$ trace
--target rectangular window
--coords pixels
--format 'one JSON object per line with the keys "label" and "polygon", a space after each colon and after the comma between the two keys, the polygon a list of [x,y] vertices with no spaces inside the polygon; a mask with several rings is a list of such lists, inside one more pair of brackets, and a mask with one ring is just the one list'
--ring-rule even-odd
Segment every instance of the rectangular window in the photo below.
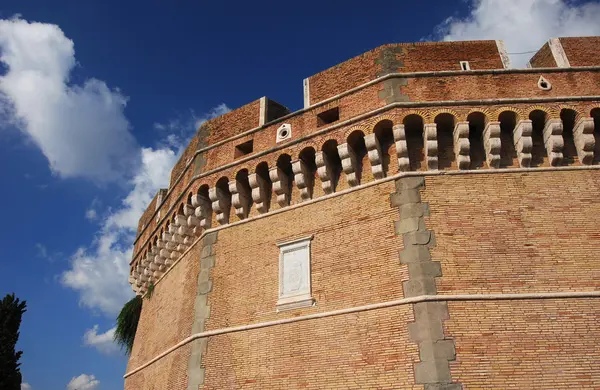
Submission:
{"label": "rectangular window", "polygon": [[339,107],[335,107],[320,113],[320,114],[317,115],[317,127],[318,127],[333,123],[339,120]]}
{"label": "rectangular window", "polygon": [[242,156],[247,155],[253,152],[253,140],[250,140],[236,146],[235,149],[234,158],[238,158]]}
{"label": "rectangular window", "polygon": [[470,65],[468,61],[460,61],[460,64],[461,68],[463,71],[467,71],[471,70]]}
{"label": "rectangular window", "polygon": [[311,250],[311,241],[313,236],[276,244],[280,248],[279,265],[279,297],[277,303],[277,311],[289,310],[299,308],[313,306],[314,300],[311,295],[311,268],[310,264]]}

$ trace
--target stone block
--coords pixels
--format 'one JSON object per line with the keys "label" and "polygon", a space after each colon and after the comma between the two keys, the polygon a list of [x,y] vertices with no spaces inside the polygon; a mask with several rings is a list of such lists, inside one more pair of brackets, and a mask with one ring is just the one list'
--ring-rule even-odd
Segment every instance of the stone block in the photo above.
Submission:
{"label": "stone block", "polygon": [[419,279],[413,279],[411,274],[411,279],[403,282],[403,287],[404,295],[406,298],[424,295],[436,295],[437,291],[435,279],[431,278]]}
{"label": "stone block", "polygon": [[189,370],[188,373],[188,386],[186,390],[198,390],[199,386],[203,384],[204,383],[205,373],[205,369],[200,367],[197,367],[193,370]]}
{"label": "stone block", "polygon": [[215,255],[215,253],[212,245],[208,245],[203,247],[200,258],[202,259],[211,256]]}
{"label": "stone block", "polygon": [[[209,318],[210,316],[210,305],[206,305],[206,303],[204,302],[198,302],[198,299],[195,304],[195,319],[199,320],[203,320]],[[202,296],[197,296],[200,297]]]}
{"label": "stone block", "polygon": [[208,299],[207,295],[202,294],[198,294],[195,299],[195,309],[198,307],[204,306],[208,306]]}
{"label": "stone block", "polygon": [[395,221],[395,231],[396,235],[400,235],[411,232],[418,231],[421,227],[425,227],[421,223],[422,218],[416,217],[414,218],[404,218],[399,221]]}
{"label": "stone block", "polygon": [[436,360],[416,363],[414,367],[415,373],[415,381],[417,384],[436,383],[442,384],[447,383],[451,383],[451,376],[449,362],[443,359],[438,359]]}
{"label": "stone block", "polygon": [[212,290],[212,281],[209,280],[209,281],[199,283],[198,286],[198,294],[207,294],[211,292]]}
{"label": "stone block", "polygon": [[396,185],[396,189],[400,192],[409,189],[419,189],[425,187],[425,181],[423,176],[413,176],[409,177],[399,178],[395,183]]}
{"label": "stone block", "polygon": [[201,269],[209,269],[214,267],[215,263],[215,255],[211,256],[201,259]]}
{"label": "stone block", "polygon": [[425,231],[410,232],[403,235],[403,242],[405,247],[412,245],[425,245],[429,244],[433,237],[433,232],[425,230]]}
{"label": "stone block", "polygon": [[213,232],[208,234],[203,238],[202,243],[203,246],[216,244],[218,236],[218,232]]}
{"label": "stone block", "polygon": [[199,274],[198,277],[198,281],[197,279],[198,284],[203,283],[209,281],[210,277],[210,270],[206,269],[202,269]]}
{"label": "stone block", "polygon": [[400,260],[402,264],[408,264],[418,262],[426,262],[431,261],[431,255],[427,246],[417,245],[412,245],[400,251]]}
{"label": "stone block", "polygon": [[424,203],[408,203],[400,206],[400,218],[402,219],[427,216],[429,215],[429,208],[428,204]]}
{"label": "stone block", "polygon": [[408,269],[410,278],[413,279],[434,278],[442,276],[441,263],[432,261],[430,262],[420,262],[412,263],[408,264]]}
{"label": "stone block", "polygon": [[421,198],[420,191],[413,189],[408,189],[400,192],[392,193],[390,197],[390,202],[393,207],[398,207],[405,204],[412,203],[421,203]]}
{"label": "stone block", "polygon": [[435,341],[444,339],[444,334],[442,325],[441,321],[430,322],[423,321],[419,322],[415,322],[408,324],[408,329],[411,340],[417,343],[420,343],[424,341]]}
{"label": "stone block", "polygon": [[425,390],[462,390],[463,388],[462,384],[458,383],[446,383],[442,384],[425,384],[424,389]]}
{"label": "stone block", "polygon": [[448,307],[446,302],[421,302],[417,303],[413,306],[415,319],[418,323],[422,320],[426,321],[430,321],[433,319],[441,321],[449,319]]}
{"label": "stone block", "polygon": [[205,327],[205,320],[197,319],[196,319],[192,325],[192,334],[200,333],[204,331]]}
{"label": "stone block", "polygon": [[441,340],[437,341],[424,341],[419,344],[420,356],[421,361],[430,361],[438,359],[453,361],[456,357],[456,352],[455,347],[454,340]]}

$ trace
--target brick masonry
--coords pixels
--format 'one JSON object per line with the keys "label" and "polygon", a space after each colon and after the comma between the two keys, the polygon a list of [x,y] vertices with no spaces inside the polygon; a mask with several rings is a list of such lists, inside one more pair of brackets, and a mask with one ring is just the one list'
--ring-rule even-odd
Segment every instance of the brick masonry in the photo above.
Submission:
{"label": "brick masonry", "polygon": [[[548,119],[559,120],[564,110],[574,110],[575,119],[594,117],[594,166],[600,162],[600,101],[578,96],[600,96],[598,69],[557,69],[553,71],[463,73],[389,78],[261,126],[259,100],[206,123],[174,168],[170,189],[154,200],[141,219],[131,269],[144,260],[151,242],[202,184],[212,188],[220,178],[233,179],[245,168],[251,174],[263,162],[271,169],[283,154],[295,161],[307,147],[319,152],[326,142],[347,143],[351,134],[372,134],[404,124],[406,140],[388,139],[368,152],[382,153],[374,158],[357,144],[357,173],[365,187],[339,195],[352,187],[345,174],[340,175],[335,196],[325,200],[320,177],[314,172],[313,202],[304,205],[295,176],[291,176],[290,207],[272,202],[270,210],[283,212],[261,215],[252,203],[248,217],[257,219],[223,227],[200,240],[157,282],[152,299],[145,299],[128,371],[135,369],[194,333],[342,309],[423,295],[533,293],[599,291],[600,267],[594,256],[600,248],[596,223],[600,210],[598,170],[542,171],[501,171],[520,167],[512,140],[512,126],[504,114],[513,112],[515,120],[529,120],[543,110]],[[221,335],[189,343],[125,379],[125,389],[279,389],[283,388],[404,389],[544,388],[575,389],[600,387],[598,309],[596,299],[467,302],[424,302]],[[426,45],[387,45],[310,78],[310,92],[318,101],[392,71],[451,70],[468,55],[480,60],[481,68],[502,69],[502,63],[495,40],[478,44],[442,44],[428,54]],[[310,282],[316,306],[277,313],[279,242],[313,234]],[[454,173],[458,168],[454,146],[454,123],[471,120],[480,114],[483,123],[501,121],[500,171]],[[600,64],[585,53],[597,38],[559,39],[572,66]],[[372,160],[389,176],[399,173],[398,145],[405,145],[411,169],[424,175],[373,184]],[[550,167],[543,137],[543,124],[538,120],[532,127],[533,167]],[[470,169],[488,168],[475,120],[469,127]],[[584,168],[575,153],[568,126],[564,124],[564,167]],[[317,127],[316,114],[338,106],[341,119],[332,124]],[[293,139],[276,145],[276,129],[284,122],[292,126]],[[255,147],[250,155],[234,158],[235,146],[252,139]],[[437,152],[440,175],[430,175],[425,158]],[[440,120],[434,136],[425,143],[419,121],[429,129]],[[446,64],[434,61],[437,54],[456,49]],[[549,92],[536,86],[541,75],[553,84]],[[278,106],[276,116],[285,115],[285,108]],[[239,221],[232,209],[230,223]],[[509,103],[493,99],[520,99]],[[212,227],[219,226],[213,213]]]}

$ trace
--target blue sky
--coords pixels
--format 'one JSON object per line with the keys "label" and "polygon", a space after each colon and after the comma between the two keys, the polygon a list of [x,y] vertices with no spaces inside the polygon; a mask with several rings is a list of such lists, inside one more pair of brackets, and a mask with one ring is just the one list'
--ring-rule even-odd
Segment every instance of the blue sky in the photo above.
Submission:
{"label": "blue sky", "polygon": [[[176,2],[3,0],[0,6],[0,170],[3,184],[0,196],[5,222],[0,225],[0,295],[13,292],[29,303],[21,328],[23,389],[122,389],[126,359],[111,342],[111,329],[120,306],[132,296],[126,280],[132,239],[139,215],[159,187],[167,185],[170,168],[198,123],[266,95],[296,111],[302,104],[302,79],[383,43],[418,41],[422,39],[505,39],[510,53],[536,50],[549,37],[571,35],[600,35],[600,5],[596,2],[568,2],[560,0],[508,0],[387,2],[319,1],[287,2]],[[530,56],[514,56],[513,63],[521,67]]]}

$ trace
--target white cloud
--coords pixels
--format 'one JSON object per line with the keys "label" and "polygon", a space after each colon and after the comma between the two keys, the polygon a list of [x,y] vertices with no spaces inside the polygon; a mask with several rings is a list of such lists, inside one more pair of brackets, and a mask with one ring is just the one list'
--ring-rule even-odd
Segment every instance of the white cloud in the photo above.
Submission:
{"label": "white cloud", "polygon": [[194,110],[190,110],[182,115],[178,115],[166,122],[162,123],[157,122],[153,124],[154,129],[164,134],[164,142],[165,146],[173,147],[177,148],[181,146],[185,146],[187,140],[193,136],[198,129],[204,122],[232,111],[226,104],[222,103],[205,113],[198,115]]}
{"label": "white cloud", "polygon": [[[6,71],[0,78],[0,127],[7,123],[15,125],[35,143],[46,157],[53,172],[61,178],[84,177],[99,183],[114,181],[127,192],[119,208],[101,210],[99,201],[94,200],[85,214],[86,218],[97,221],[99,229],[90,244],[82,246],[71,256],[69,268],[61,274],[60,280],[63,285],[78,291],[81,305],[101,312],[112,319],[133,295],[128,280],[132,246],[140,216],[160,188],[169,186],[170,171],[200,123],[230,111],[224,103],[199,116],[192,110],[185,116],[154,127],[163,132],[155,148],[140,148],[130,132],[130,125],[123,111],[127,100],[117,89],[110,89],[102,80],[90,79],[79,85],[71,84],[69,78],[75,65],[74,44],[57,25],[30,22],[17,18],[9,20],[0,20],[0,68],[3,64]],[[99,348],[108,336],[108,332],[99,334],[96,327],[84,333],[84,341]],[[40,256],[50,258],[48,250],[40,244],[36,248]]]}
{"label": "white cloud", "polygon": [[159,188],[168,185],[170,170],[176,161],[176,156],[173,151],[161,149],[142,149],[142,167],[129,183],[131,190],[122,202],[122,207],[107,215],[101,223],[101,227],[90,247],[80,247],[71,258],[71,268],[62,274],[61,280],[64,285],[78,291],[80,295],[80,304],[91,309],[99,309],[106,315],[114,318],[125,302],[131,298],[133,294],[128,282],[129,272],[129,264],[132,254],[132,244],[137,228],[138,219]]}
{"label": "white cloud", "polygon": [[97,390],[100,384],[100,381],[96,379],[94,375],[81,374],[77,377],[73,377],[67,385],[66,390]]}
{"label": "white cloud", "polygon": [[28,383],[22,383],[21,386],[21,390],[32,390],[31,384],[30,386]]}
{"label": "white cloud", "polygon": [[105,354],[111,354],[115,353],[119,351],[119,347],[114,341],[114,337],[116,326],[103,333],[98,333],[99,326],[94,324],[94,328],[86,330],[83,339],[84,345],[96,348],[99,351]]}
{"label": "white cloud", "polygon": [[91,208],[86,210],[85,215],[86,219],[90,220],[88,221],[93,221],[97,219],[97,212],[95,209]]}
{"label": "white cloud", "polygon": [[[577,5],[572,2],[563,0],[472,0],[469,15],[465,18],[450,17],[438,27],[437,36],[446,40],[463,40],[496,39],[504,40],[508,52],[513,53],[536,51],[550,38],[555,37],[600,35],[600,2],[589,2]],[[511,62],[513,67],[524,67],[534,53],[529,53],[520,55],[511,55]]]}
{"label": "white cloud", "polygon": [[46,246],[40,243],[37,243],[36,242],[35,247],[37,251],[37,256],[44,259],[48,258],[48,252]]}
{"label": "white cloud", "polygon": [[188,139],[175,145],[155,149],[141,148],[141,166],[127,185],[131,190],[123,200],[120,208],[104,214],[101,225],[95,239],[89,247],[82,247],[71,257],[71,268],[63,273],[61,280],[64,285],[80,292],[80,303],[84,306],[102,311],[107,316],[114,317],[120,310],[122,306],[133,294],[128,282],[129,272],[129,264],[132,254],[132,243],[135,237],[139,219],[159,188],[168,187],[171,171]]}
{"label": "white cloud", "polygon": [[34,142],[48,160],[51,171],[62,178],[83,177],[99,182],[118,180],[137,163],[139,156],[136,142],[129,130],[130,126],[123,112],[127,99],[116,89],[109,88],[104,81],[91,78],[80,85],[69,84],[70,74],[76,63],[73,41],[67,38],[57,25],[30,22],[16,18],[8,20],[0,20],[0,61],[6,68],[5,74],[0,77],[0,112],[4,121],[16,126]]}
{"label": "white cloud", "polygon": [[92,201],[91,205],[89,207],[85,212],[85,218],[91,222],[95,221],[98,217],[98,213],[97,209],[100,207],[101,203],[99,199],[95,197]]}

